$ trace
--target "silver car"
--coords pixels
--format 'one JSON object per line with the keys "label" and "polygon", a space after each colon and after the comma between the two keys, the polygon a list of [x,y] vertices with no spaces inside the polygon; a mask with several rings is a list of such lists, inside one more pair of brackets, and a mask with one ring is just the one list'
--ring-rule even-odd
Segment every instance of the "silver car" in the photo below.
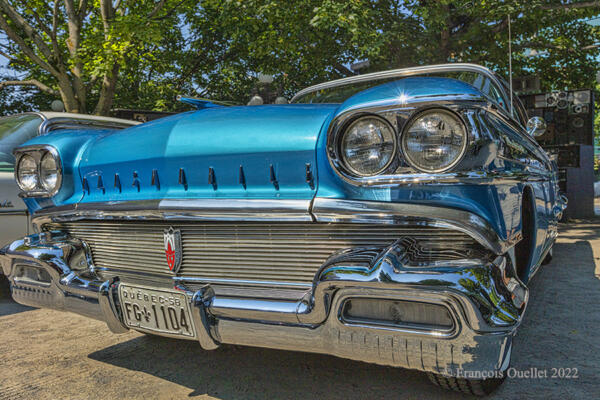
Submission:
{"label": "silver car", "polygon": [[0,118],[0,247],[18,238],[31,233],[29,218],[26,206],[18,194],[20,190],[15,182],[14,175],[14,165],[15,159],[12,153],[14,148],[37,136],[42,135],[54,130],[63,129],[122,129],[140,123],[138,122],[114,118],[59,112],[30,112]]}

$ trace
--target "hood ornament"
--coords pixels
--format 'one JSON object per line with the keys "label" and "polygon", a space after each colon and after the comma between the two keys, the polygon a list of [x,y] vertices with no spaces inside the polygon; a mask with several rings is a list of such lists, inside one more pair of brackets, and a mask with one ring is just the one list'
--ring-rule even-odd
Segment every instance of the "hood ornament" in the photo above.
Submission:
{"label": "hood ornament", "polygon": [[169,269],[173,274],[177,273],[181,265],[182,257],[181,234],[180,230],[169,227],[170,228],[164,231],[164,247],[167,263]]}

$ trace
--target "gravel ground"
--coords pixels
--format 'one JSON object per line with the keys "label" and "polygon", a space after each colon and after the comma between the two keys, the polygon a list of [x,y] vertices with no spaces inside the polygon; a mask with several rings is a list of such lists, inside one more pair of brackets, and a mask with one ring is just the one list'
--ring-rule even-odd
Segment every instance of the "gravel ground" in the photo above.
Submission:
{"label": "gravel ground", "polygon": [[[414,371],[382,367],[320,355],[233,346],[225,346],[210,352],[201,350],[196,343],[149,337],[134,332],[121,335],[112,335],[103,323],[66,313],[23,307],[5,298],[0,304],[0,399],[26,398],[47,399],[125,398],[132,399],[163,399],[192,397],[202,399],[405,399],[465,398],[431,385],[425,375]],[[543,378],[533,379],[511,378],[490,398],[500,399],[529,398],[597,398],[600,393],[600,343],[598,336],[600,319],[600,220],[563,225],[552,263],[544,267],[533,280],[529,308],[514,344],[512,364],[516,371],[545,370],[550,377],[553,368],[577,368],[577,379]]]}

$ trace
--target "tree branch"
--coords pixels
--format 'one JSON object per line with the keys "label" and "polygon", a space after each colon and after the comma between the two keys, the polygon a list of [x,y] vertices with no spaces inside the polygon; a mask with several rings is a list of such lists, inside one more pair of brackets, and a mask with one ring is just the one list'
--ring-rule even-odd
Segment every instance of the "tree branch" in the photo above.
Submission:
{"label": "tree branch", "polygon": [[339,73],[346,76],[353,76],[357,74],[352,71],[340,63],[336,63],[333,67]]}
{"label": "tree branch", "polygon": [[29,39],[31,39],[36,45],[40,51],[46,58],[48,60],[52,60],[52,52],[43,39],[31,25],[5,0],[0,0],[0,7],[9,17],[15,25],[22,29]]}
{"label": "tree branch", "polygon": [[154,20],[160,20],[165,19],[171,16],[178,7],[187,1],[188,0],[181,0],[168,11],[165,14],[160,17],[154,18]]}
{"label": "tree branch", "polygon": [[38,56],[32,48],[28,46],[25,42],[9,25],[7,21],[0,12],[0,28],[2,28],[8,37],[18,45],[25,55],[26,55],[35,63],[53,75],[58,78],[60,73],[54,67],[44,60]]}
{"label": "tree branch", "polygon": [[600,1],[588,1],[586,2],[581,2],[562,4],[549,4],[541,6],[541,10],[555,10],[559,9],[564,10],[572,9],[591,8],[600,7]]}
{"label": "tree branch", "polygon": [[15,81],[11,80],[5,81],[0,81],[0,90],[7,86],[34,86],[47,93],[54,95],[60,95],[57,91],[51,88],[39,81],[34,79],[29,80]]}
{"label": "tree branch", "polygon": [[160,0],[155,6],[151,12],[145,17],[148,19],[150,19],[154,17],[163,7],[166,2],[166,0]]}
{"label": "tree branch", "polygon": [[549,43],[531,42],[523,42],[518,44],[518,47],[523,48],[547,49],[560,50],[565,51],[569,53],[574,53],[578,51],[585,51],[594,49],[600,47],[600,44],[595,44],[582,47],[578,48],[574,48],[555,45]]}

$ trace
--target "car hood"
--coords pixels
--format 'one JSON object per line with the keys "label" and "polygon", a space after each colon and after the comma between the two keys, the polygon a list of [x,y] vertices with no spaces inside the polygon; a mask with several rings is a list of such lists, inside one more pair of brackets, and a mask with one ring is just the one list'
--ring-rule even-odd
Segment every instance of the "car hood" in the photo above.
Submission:
{"label": "car hood", "polygon": [[119,201],[171,198],[202,198],[213,197],[236,198],[283,198],[308,199],[314,197],[314,182],[307,182],[307,168],[315,169],[317,140],[323,126],[337,109],[338,105],[268,105],[249,107],[215,107],[177,115],[101,136],[89,144],[79,163],[79,173],[84,185],[82,202]]}

